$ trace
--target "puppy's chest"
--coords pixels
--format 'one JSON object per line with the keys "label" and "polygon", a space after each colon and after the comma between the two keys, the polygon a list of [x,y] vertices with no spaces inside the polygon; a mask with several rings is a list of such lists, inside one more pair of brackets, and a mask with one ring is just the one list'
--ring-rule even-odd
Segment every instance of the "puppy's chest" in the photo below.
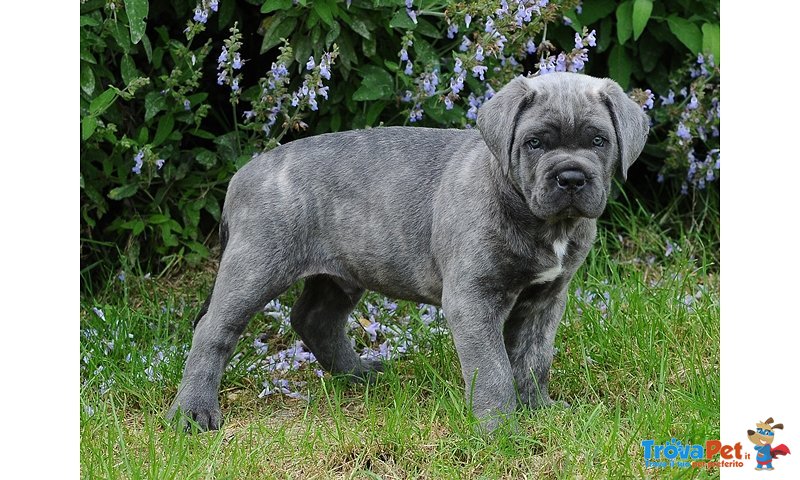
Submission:
{"label": "puppy's chest", "polygon": [[530,282],[531,285],[538,285],[544,283],[549,283],[563,275],[565,270],[567,257],[567,251],[569,247],[569,238],[565,237],[557,239],[550,248],[544,245],[539,248],[534,263],[535,267],[532,273],[533,278]]}

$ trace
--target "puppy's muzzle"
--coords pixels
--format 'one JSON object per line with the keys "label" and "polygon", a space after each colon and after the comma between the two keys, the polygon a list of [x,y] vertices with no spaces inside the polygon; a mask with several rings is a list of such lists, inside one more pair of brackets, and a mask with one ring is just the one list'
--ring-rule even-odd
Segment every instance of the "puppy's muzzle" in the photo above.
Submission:
{"label": "puppy's muzzle", "polygon": [[587,177],[581,170],[573,169],[568,169],[562,171],[556,175],[556,180],[558,188],[570,193],[576,193],[585,187],[587,182]]}

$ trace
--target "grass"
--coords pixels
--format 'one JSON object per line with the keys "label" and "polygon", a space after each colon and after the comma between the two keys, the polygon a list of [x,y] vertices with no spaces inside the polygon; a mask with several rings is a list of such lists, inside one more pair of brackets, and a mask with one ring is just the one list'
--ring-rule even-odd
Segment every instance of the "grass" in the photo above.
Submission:
{"label": "grass", "polygon": [[[83,298],[81,322],[81,473],[84,478],[566,478],[719,477],[718,470],[645,469],[640,441],[651,438],[660,444],[672,438],[694,443],[719,438],[719,283],[715,263],[717,255],[697,233],[664,231],[653,216],[616,209],[615,225],[626,225],[624,231],[601,229],[596,247],[572,283],[566,314],[558,333],[550,394],[572,405],[534,411],[520,410],[516,415],[517,430],[506,429],[493,436],[479,435],[464,399],[457,358],[449,335],[432,332],[419,317],[423,312],[417,304],[402,301],[395,312],[380,308],[375,320],[410,329],[418,349],[388,363],[387,370],[374,385],[350,385],[328,375],[318,379],[311,364],[282,376],[295,382],[307,382],[300,390],[310,396],[308,401],[275,394],[259,398],[264,382],[276,376],[261,368],[247,368],[264,360],[253,347],[253,340],[267,331],[268,355],[296,340],[292,331],[277,335],[278,321],[261,313],[250,325],[223,380],[220,398],[225,422],[221,431],[197,435],[178,434],[161,419],[175,396],[191,335],[191,321],[210,285],[210,273],[185,274],[177,281],[129,276],[124,282],[114,280],[101,292]],[[372,345],[366,333],[360,329],[353,330],[359,347]],[[280,299],[290,305],[298,290],[293,288]],[[354,316],[368,317],[367,307],[362,303]],[[382,297],[371,293],[366,300],[381,305]],[[675,245],[670,255],[664,254],[668,241]],[[92,310],[101,308],[104,319]]]}

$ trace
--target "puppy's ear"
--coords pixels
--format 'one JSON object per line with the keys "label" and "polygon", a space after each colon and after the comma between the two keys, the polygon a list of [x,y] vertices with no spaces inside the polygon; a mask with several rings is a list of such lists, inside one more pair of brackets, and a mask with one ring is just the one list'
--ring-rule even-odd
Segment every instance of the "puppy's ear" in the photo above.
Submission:
{"label": "puppy's ear", "polygon": [[784,425],[782,423],[778,423],[772,426],[773,431],[775,429],[784,429]]}
{"label": "puppy's ear", "polygon": [[481,106],[478,112],[477,125],[487,146],[500,164],[502,171],[505,175],[509,174],[514,143],[516,126],[520,116],[533,100],[534,92],[530,87],[526,78],[519,76],[505,86],[489,100]]}
{"label": "puppy's ear", "polygon": [[638,158],[644,147],[649,131],[649,119],[640,106],[626,95],[618,84],[612,80],[606,78],[606,86],[600,92],[600,96],[610,112],[612,121],[614,125],[619,154],[620,170],[623,179],[627,180],[627,172],[632,163]]}
{"label": "puppy's ear", "polygon": [[773,418],[774,417],[770,417],[763,423],[770,424],[774,421]]}

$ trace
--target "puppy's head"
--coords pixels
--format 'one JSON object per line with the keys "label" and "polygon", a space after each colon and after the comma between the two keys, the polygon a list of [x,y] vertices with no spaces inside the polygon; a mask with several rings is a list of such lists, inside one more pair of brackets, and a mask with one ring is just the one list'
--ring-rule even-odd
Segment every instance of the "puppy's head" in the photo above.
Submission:
{"label": "puppy's head", "polygon": [[615,171],[626,179],[628,169],[642,151],[649,131],[649,121],[639,105],[630,99],[614,81],[572,73],[553,73],[533,78],[517,77],[480,108],[477,122],[484,140],[503,171],[523,195],[534,215],[549,221],[578,217],[597,218],[604,210]]}

